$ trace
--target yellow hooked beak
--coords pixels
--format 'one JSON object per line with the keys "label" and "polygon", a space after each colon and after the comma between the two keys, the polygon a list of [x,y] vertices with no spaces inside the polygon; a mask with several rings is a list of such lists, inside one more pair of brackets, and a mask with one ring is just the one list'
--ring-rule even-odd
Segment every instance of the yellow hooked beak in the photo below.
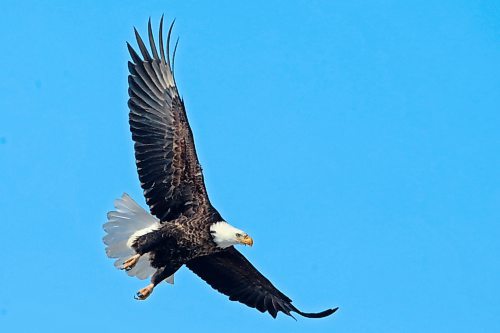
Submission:
{"label": "yellow hooked beak", "polygon": [[253,240],[250,236],[246,235],[242,238],[241,243],[246,245],[253,246]]}

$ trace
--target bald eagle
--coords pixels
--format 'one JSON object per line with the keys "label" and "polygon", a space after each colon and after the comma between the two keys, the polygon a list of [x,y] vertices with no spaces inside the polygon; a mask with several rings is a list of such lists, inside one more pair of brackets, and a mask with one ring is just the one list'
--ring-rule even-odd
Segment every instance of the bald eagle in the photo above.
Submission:
{"label": "bald eagle", "polygon": [[280,311],[292,317],[291,311],[308,318],[327,317],[339,308],[328,309],[318,313],[305,313],[296,308],[289,297],[282,293],[247,260],[233,245],[241,244],[252,246],[254,241],[247,233],[229,224],[210,203],[205,186],[202,169],[197,157],[192,132],[189,125],[183,100],[178,93],[171,63],[175,57],[175,47],[171,62],[169,49],[173,23],[168,32],[165,55],[163,40],[163,16],[159,30],[159,51],[156,46],[150,20],[148,24],[149,52],[138,32],[134,29],[140,55],[127,43],[128,50],[132,60],[128,64],[129,123],[134,143],[136,163],[141,186],[151,213],[145,211],[126,194],[114,201],[115,210],[108,213],[108,221],[104,224],[106,252],[110,258],[116,258],[115,267],[126,271],[128,275],[143,279],[151,277],[150,284],[136,293],[135,299],[145,300],[162,280],[173,284],[174,273],[184,265],[215,289],[228,296],[230,300],[237,301],[263,312],[268,312],[274,319]]}

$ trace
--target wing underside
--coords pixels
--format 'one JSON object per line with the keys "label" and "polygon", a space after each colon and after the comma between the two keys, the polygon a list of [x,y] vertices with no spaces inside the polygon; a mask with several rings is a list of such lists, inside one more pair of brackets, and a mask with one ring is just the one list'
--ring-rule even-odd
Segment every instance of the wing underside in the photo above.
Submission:
{"label": "wing underside", "polygon": [[136,29],[135,34],[140,55],[127,43],[132,60],[129,64],[129,121],[134,145],[136,161],[141,186],[152,214],[162,221],[169,221],[182,215],[190,217],[201,207],[210,205],[205,187],[201,168],[197,157],[192,133],[188,121],[183,101],[179,96],[171,66],[169,47],[173,24],[170,27],[167,39],[167,56],[163,44],[163,16],[160,25],[159,40],[160,50],[156,48],[150,20],[148,26],[148,36],[151,52],[147,48]]}
{"label": "wing underside", "polygon": [[310,318],[319,318],[327,316],[335,312],[337,308],[327,310],[317,313],[305,313],[299,310],[292,304],[292,300],[281,292],[266,278],[239,252],[231,246],[227,250],[210,255],[196,258],[188,262],[186,266],[216,290],[228,296],[233,301],[238,301],[250,307],[255,308],[261,312],[267,312],[275,318],[280,311],[292,317],[291,311]]}

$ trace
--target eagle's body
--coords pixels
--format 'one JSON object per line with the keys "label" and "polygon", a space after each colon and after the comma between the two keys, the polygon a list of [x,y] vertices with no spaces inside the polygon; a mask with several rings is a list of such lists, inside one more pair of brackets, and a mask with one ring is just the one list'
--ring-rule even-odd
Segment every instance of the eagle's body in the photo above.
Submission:
{"label": "eagle's body", "polygon": [[249,261],[233,247],[238,244],[253,245],[253,240],[246,233],[228,224],[210,203],[205,186],[201,167],[197,157],[192,133],[188,121],[183,101],[179,96],[172,71],[169,48],[172,25],[167,37],[167,56],[164,51],[162,32],[163,17],[160,23],[160,50],[156,48],[150,21],[148,27],[148,36],[152,54],[147,49],[139,34],[135,32],[141,56],[127,43],[132,60],[129,64],[129,120],[139,177],[151,215],[125,194],[114,202],[116,210],[108,213],[108,222],[103,226],[107,234],[104,239],[108,256],[117,259],[114,266],[126,270],[129,275],[144,279],[151,276],[151,283],[136,294],[138,299],[147,299],[156,285],[165,280],[173,284],[173,274],[184,264],[214,288],[236,300],[263,312],[267,311],[275,318],[279,310],[290,316],[292,311],[307,317],[317,318],[331,315],[337,308],[317,313],[304,313],[291,304],[291,300],[272,285],[270,281],[257,271]]}
{"label": "eagle's body", "polygon": [[222,219],[215,213],[196,216],[189,218],[183,216],[168,223],[161,224],[161,228],[145,234],[138,237],[133,241],[132,246],[136,253],[141,254],[151,253],[152,255],[150,260],[152,267],[159,269],[165,267],[169,267],[170,274],[173,274],[177,269],[190,260],[199,256],[205,256],[223,250],[214,243],[212,235],[210,231],[210,225]]}

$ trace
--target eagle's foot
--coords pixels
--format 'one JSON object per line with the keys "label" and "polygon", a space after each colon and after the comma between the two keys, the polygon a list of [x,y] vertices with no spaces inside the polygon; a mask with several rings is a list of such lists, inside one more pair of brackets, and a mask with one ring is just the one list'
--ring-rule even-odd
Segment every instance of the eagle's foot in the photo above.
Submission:
{"label": "eagle's foot", "polygon": [[135,254],[135,255],[131,257],[124,262],[120,268],[120,269],[128,271],[132,269],[137,263],[140,257],[140,255],[139,254]]}
{"label": "eagle's foot", "polygon": [[139,290],[134,297],[137,300],[144,300],[149,296],[150,296],[153,291],[154,287],[154,284],[150,283],[152,284],[150,284],[144,288]]}

